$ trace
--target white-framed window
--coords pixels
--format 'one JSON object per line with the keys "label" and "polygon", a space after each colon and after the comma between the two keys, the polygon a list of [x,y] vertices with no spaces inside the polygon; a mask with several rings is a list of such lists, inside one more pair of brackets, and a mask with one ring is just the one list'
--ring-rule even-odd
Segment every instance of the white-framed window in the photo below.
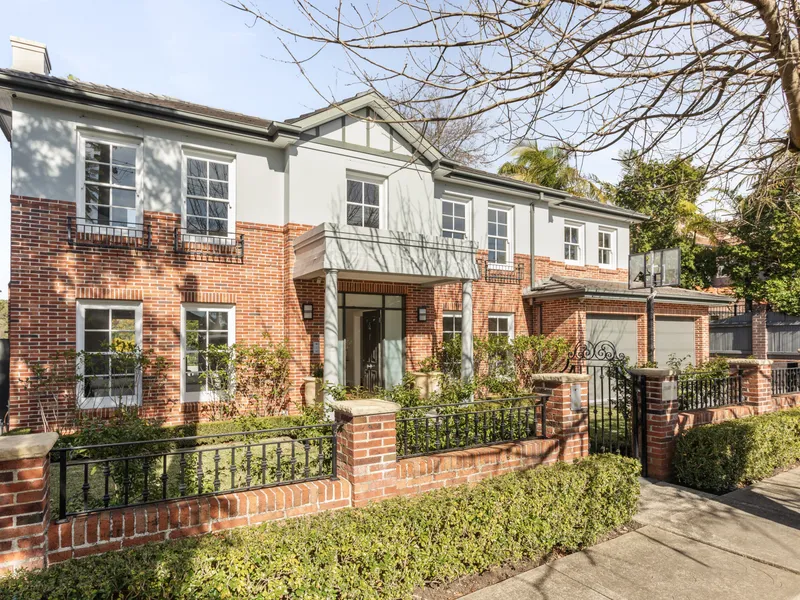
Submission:
{"label": "white-framed window", "polygon": [[225,238],[232,238],[235,232],[236,217],[235,208],[236,195],[235,190],[235,157],[204,151],[199,149],[185,148],[183,159],[183,222],[187,235],[200,236],[204,242]]}
{"label": "white-framed window", "polygon": [[512,215],[510,207],[503,207],[490,205],[488,211],[488,258],[490,265],[509,265],[513,263],[513,251],[511,231],[512,231]]}
{"label": "white-framed window", "polygon": [[564,227],[564,259],[567,264],[583,264],[584,257],[583,244],[583,224],[571,222],[565,222]]}
{"label": "white-framed window", "polygon": [[81,356],[79,367],[81,378],[77,395],[80,408],[90,409],[137,405],[141,399],[141,373],[137,371],[134,356],[136,347],[141,348],[142,340],[142,302],[100,301],[79,300],[77,304],[77,350]]}
{"label": "white-framed window", "polygon": [[381,195],[381,184],[374,180],[362,179],[348,175],[346,182],[347,189],[346,208],[346,221],[348,225],[376,228],[380,228],[383,221]]}
{"label": "white-framed window", "polygon": [[510,340],[514,337],[514,313],[490,313],[488,319],[489,323],[488,332],[490,337],[504,337]]}
{"label": "white-framed window", "polygon": [[449,341],[461,334],[462,322],[462,313],[459,311],[444,311],[443,316],[443,341]]}
{"label": "white-framed window", "polygon": [[462,201],[449,198],[442,198],[442,237],[446,238],[461,239],[467,239],[469,230],[469,203],[466,201]]}
{"label": "white-framed window", "polygon": [[610,268],[616,268],[616,230],[607,228],[600,228],[598,232],[598,263],[601,267]]}
{"label": "white-framed window", "polygon": [[92,227],[103,226],[119,228],[131,228],[142,222],[141,187],[143,165],[141,140],[97,132],[80,132],[78,136],[78,217],[84,219],[84,224]]}
{"label": "white-framed window", "polygon": [[215,365],[207,364],[207,352],[210,346],[233,345],[235,340],[235,307],[227,305],[183,304],[181,308],[181,362],[182,366],[181,385],[182,397],[184,401],[207,401],[219,399],[218,390],[213,389],[213,378],[207,375],[215,370]]}

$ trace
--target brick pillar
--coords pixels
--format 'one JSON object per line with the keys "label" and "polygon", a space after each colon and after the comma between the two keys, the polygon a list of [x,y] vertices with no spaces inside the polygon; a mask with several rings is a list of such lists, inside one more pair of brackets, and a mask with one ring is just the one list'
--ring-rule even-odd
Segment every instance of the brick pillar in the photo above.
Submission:
{"label": "brick pillar", "polygon": [[50,519],[49,514],[49,453],[58,438],[57,433],[41,433],[31,435],[7,436],[0,438],[0,573],[21,568],[43,568],[46,562],[46,537]]}
{"label": "brick pillar", "polygon": [[644,435],[646,447],[647,475],[653,478],[663,480],[669,479],[672,474],[672,460],[678,421],[679,407],[677,391],[677,378],[672,370],[657,368],[636,368],[629,371],[636,377],[646,376],[647,422]]}
{"label": "brick pillar", "polygon": [[[559,461],[569,461],[588,456],[589,450],[588,419],[588,383],[590,378],[589,374],[558,373],[533,375],[533,380],[536,384],[545,388],[551,395],[547,402],[546,409],[547,413],[548,435],[552,435],[559,439]],[[576,402],[573,407],[573,386],[576,394]]]}
{"label": "brick pillar", "polygon": [[767,312],[767,306],[763,304],[754,304],[752,309],[751,338],[752,348],[751,346],[752,355],[757,359],[766,360],[768,356]]}
{"label": "brick pillar", "polygon": [[401,406],[395,403],[379,400],[352,400],[332,403],[336,420],[340,427],[337,439],[337,463],[338,475],[348,480],[351,484],[353,506],[362,506],[372,501],[385,499],[396,494],[397,487],[396,436],[396,414]]}
{"label": "brick pillar", "polygon": [[742,374],[742,393],[745,405],[752,407],[755,414],[762,414],[775,411],[775,404],[773,400],[771,379],[772,375],[772,361],[763,359],[729,359],[733,376],[741,370]]}

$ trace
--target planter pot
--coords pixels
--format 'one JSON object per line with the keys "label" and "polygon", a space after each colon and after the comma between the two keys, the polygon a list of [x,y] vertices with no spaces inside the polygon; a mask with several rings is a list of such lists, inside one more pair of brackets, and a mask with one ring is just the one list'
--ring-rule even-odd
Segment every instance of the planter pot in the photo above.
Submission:
{"label": "planter pot", "polygon": [[427,398],[439,391],[441,378],[444,374],[440,372],[429,372],[425,373],[421,372],[410,372],[414,379],[414,385],[419,390],[423,398]]}

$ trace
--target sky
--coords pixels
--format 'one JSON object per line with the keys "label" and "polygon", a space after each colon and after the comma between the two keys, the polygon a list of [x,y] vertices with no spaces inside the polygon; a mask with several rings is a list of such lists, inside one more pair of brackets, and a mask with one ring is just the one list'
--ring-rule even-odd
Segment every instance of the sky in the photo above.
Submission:
{"label": "sky", "polygon": [[[269,29],[262,24],[254,26],[251,18],[217,0],[68,0],[0,0],[0,67],[11,67],[10,35],[46,43],[54,76],[72,75],[82,80],[145,92],[163,94],[190,101],[276,120],[286,119],[321,106],[324,102],[293,64],[287,64],[285,51]],[[0,298],[7,298],[9,277],[10,147],[0,135]],[[346,74],[346,67],[317,60],[310,65],[309,77],[317,87],[336,98],[343,98],[361,91]],[[615,181],[620,174],[615,151],[584,159],[581,166],[584,172],[594,174],[607,181]],[[281,11],[295,11],[290,1],[269,2],[271,13],[281,18]],[[285,20],[291,21],[297,15],[285,14]]]}

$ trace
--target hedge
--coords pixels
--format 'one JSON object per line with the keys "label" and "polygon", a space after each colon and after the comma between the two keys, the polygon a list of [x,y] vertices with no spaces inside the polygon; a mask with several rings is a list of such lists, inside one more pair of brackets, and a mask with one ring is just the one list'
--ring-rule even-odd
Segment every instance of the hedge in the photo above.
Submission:
{"label": "hedge", "polygon": [[356,509],[349,509],[142,547],[58,564],[43,571],[20,573],[0,581],[0,597],[21,600],[83,598],[146,599],[302,598],[410,598],[414,589],[428,582],[446,582],[463,575],[480,572],[509,560],[539,557],[555,548],[571,551],[596,542],[601,535],[631,520],[636,510],[639,493],[638,462],[612,455],[592,457],[572,464],[558,464],[486,480],[475,485],[441,489],[413,498],[398,498]]}
{"label": "hedge", "polygon": [[779,468],[790,466],[800,461],[800,408],[692,428],[677,439],[673,461],[675,478],[680,483],[697,489],[718,493],[724,493],[770,476]]}

